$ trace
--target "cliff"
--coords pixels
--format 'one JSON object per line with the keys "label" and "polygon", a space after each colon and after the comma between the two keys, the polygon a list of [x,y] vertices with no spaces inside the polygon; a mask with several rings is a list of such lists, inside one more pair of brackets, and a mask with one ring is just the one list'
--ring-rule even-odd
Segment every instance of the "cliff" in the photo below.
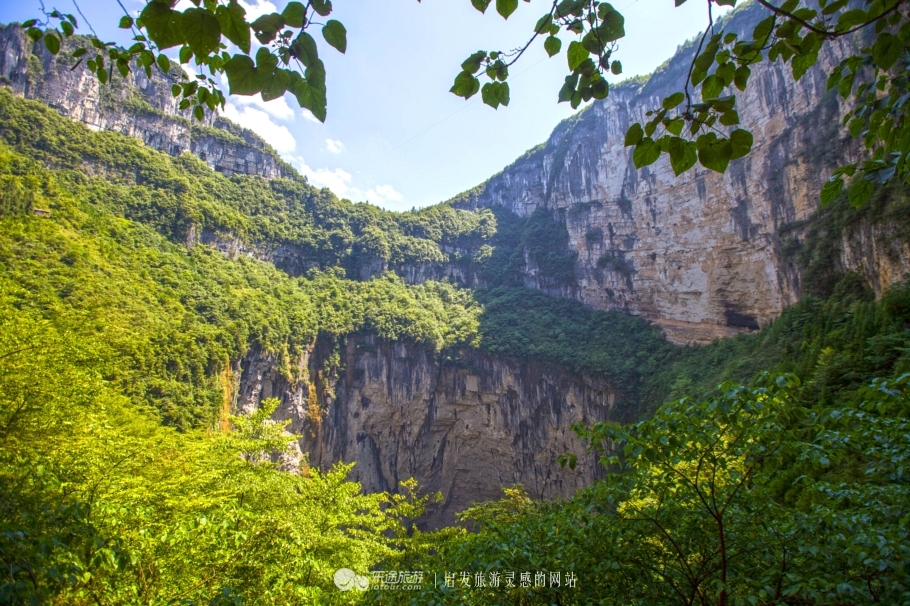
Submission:
{"label": "cliff", "polygon": [[[498,498],[501,488],[521,482],[532,496],[542,498],[570,497],[578,489],[588,485],[603,471],[570,429],[571,423],[610,420],[618,396],[605,382],[568,373],[555,365],[531,361],[521,362],[468,349],[441,356],[413,342],[385,342],[368,335],[353,335],[342,342],[320,341],[294,365],[290,375],[274,355],[253,350],[234,367],[234,404],[240,410],[254,410],[263,398],[278,397],[283,401],[275,417],[292,421],[288,429],[301,436],[299,450],[308,453],[307,462],[289,461],[289,466],[304,464],[327,468],[337,461],[356,462],[353,475],[369,491],[397,490],[399,481],[416,476],[425,493],[443,492],[444,501],[431,504],[424,524],[434,527],[454,522],[454,515],[475,501]],[[579,461],[575,471],[560,468],[556,457],[567,452],[578,454]]]}
{"label": "cliff", "polygon": [[[647,109],[659,108],[661,99],[682,88],[694,49],[690,44],[644,82],[628,82],[612,89],[608,98],[594,103],[557,127],[545,144],[532,150],[485,183],[452,201],[460,208],[500,207],[524,217],[542,208],[568,231],[567,253],[577,256],[571,277],[556,285],[541,278],[540,270],[530,258],[522,269],[522,282],[558,296],[574,298],[598,309],[615,309],[644,317],[660,325],[669,339],[677,343],[703,342],[764,326],[802,296],[799,273],[783,261],[781,232],[805,223],[818,209],[819,189],[835,167],[856,153],[856,145],[840,127],[843,100],[824,90],[828,72],[849,50],[852,41],[842,40],[827,43],[817,65],[797,83],[782,63],[754,65],[747,92],[740,94],[737,107],[743,126],[755,133],[755,145],[748,157],[732,162],[723,176],[698,166],[677,179],[666,158],[638,171],[631,160],[632,149],[623,147],[624,133],[633,122],[644,122]],[[870,237],[878,228],[867,225],[843,235],[838,262],[842,269],[863,270],[874,290],[880,293],[910,270],[910,249],[906,239],[884,243]],[[734,12],[724,25],[725,31],[749,32],[764,14],[762,8],[752,3]]]}
{"label": "cliff", "polygon": [[70,55],[77,42],[69,39],[56,57],[48,52],[42,42],[32,43],[18,25],[0,26],[0,83],[10,87],[16,95],[39,100],[66,116],[82,122],[94,130],[111,130],[139,139],[149,146],[174,156],[189,152],[203,159],[214,169],[228,176],[235,173],[258,175],[268,178],[297,176],[295,171],[278,157],[274,151],[256,135],[231,123],[225,118],[208,116],[205,123],[198,123],[188,111],[180,111],[169,87],[177,78],[154,69],[150,79],[141,68],[134,69],[126,80],[116,75],[109,86],[101,86],[94,75],[90,73],[83,62],[73,69],[77,61]]}

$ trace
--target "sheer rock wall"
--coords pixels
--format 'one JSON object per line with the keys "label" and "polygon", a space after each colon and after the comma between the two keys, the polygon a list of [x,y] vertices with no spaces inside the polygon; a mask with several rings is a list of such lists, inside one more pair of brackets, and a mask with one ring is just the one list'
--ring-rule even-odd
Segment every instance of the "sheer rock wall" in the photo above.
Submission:
{"label": "sheer rock wall", "polygon": [[57,56],[51,55],[41,42],[32,43],[18,25],[0,26],[0,82],[10,87],[15,94],[42,101],[62,114],[79,121],[96,130],[112,130],[141,140],[151,147],[174,156],[187,152],[197,155],[222,174],[257,174],[267,178],[291,176],[290,168],[256,135],[225,120],[208,115],[204,123],[198,124],[188,111],[180,111],[170,89],[173,81],[156,69],[149,79],[143,69],[135,68],[126,81],[117,74],[109,86],[101,86],[82,61],[74,70],[75,61],[71,56],[74,42],[68,41]]}
{"label": "sheer rock wall", "polygon": [[[353,335],[341,343],[317,342],[312,351],[293,364],[293,379],[276,370],[284,367],[274,355],[254,350],[235,366],[235,406],[240,410],[254,410],[263,398],[278,397],[282,402],[275,418],[292,420],[288,430],[300,436],[299,451],[308,453],[307,464],[324,469],[338,461],[357,462],[351,478],[360,481],[367,491],[396,491],[399,482],[415,476],[426,494],[443,493],[443,502],[431,504],[424,524],[432,527],[452,522],[455,514],[475,501],[499,498],[500,488],[521,482],[532,496],[544,498],[569,497],[604,472],[570,429],[571,423],[609,420],[618,396],[610,386],[599,380],[573,375],[552,364],[517,361],[472,350],[462,350],[444,359],[420,344],[409,342],[385,342],[368,335]],[[580,457],[575,471],[561,468],[556,457],[570,451]],[[340,367],[327,369],[325,363],[334,351],[340,354]]]}
{"label": "sheer rock wall", "polygon": [[[673,342],[703,342],[766,325],[801,296],[799,275],[782,266],[780,229],[805,220],[818,209],[818,192],[833,168],[856,153],[856,145],[840,127],[844,101],[825,91],[827,74],[851,48],[849,39],[827,43],[817,65],[798,82],[794,82],[788,65],[763,63],[754,66],[747,91],[738,95],[737,107],[743,127],[753,131],[756,143],[748,157],[732,162],[724,175],[698,167],[676,179],[666,157],[638,171],[632,161],[632,149],[623,146],[625,132],[633,122],[645,123],[648,109],[659,109],[662,98],[682,89],[694,48],[683,49],[643,84],[623,84],[612,89],[608,98],[597,102],[558,126],[545,144],[529,152],[480,187],[453,200],[456,207],[469,208],[501,206],[524,217],[543,207],[568,229],[570,250],[578,255],[570,284],[553,288],[540,278],[530,262],[523,273],[525,284],[602,309],[614,309],[641,316],[658,323]],[[905,241],[887,258],[879,254],[882,244],[845,234],[843,268],[864,269],[872,287],[879,293],[910,269],[910,249]],[[749,32],[765,13],[755,4],[741,8],[725,26],[725,31]]]}

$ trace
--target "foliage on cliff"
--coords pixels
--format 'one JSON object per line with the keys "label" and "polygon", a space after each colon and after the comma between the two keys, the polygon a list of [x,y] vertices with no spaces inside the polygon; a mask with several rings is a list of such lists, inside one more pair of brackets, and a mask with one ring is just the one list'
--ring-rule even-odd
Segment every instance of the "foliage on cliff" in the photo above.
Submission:
{"label": "foliage on cliff", "polygon": [[495,232],[495,219],[490,212],[473,213],[444,206],[402,214],[389,213],[371,205],[338,200],[330,191],[309,186],[303,178],[267,180],[248,176],[225,177],[210,170],[203,162],[189,155],[174,158],[158,153],[127,137],[108,132],[92,132],[80,124],[64,119],[40,103],[18,100],[0,86],[0,138],[17,151],[34,160],[57,169],[102,176],[117,190],[117,196],[111,196],[111,209],[126,218],[153,225],[162,234],[178,242],[210,233],[227,241],[237,238],[247,246],[288,244],[297,251],[303,263],[322,268],[342,266],[355,276],[361,262],[373,258],[391,265],[448,260],[444,247],[478,246]]}
{"label": "foliage on cliff", "polygon": [[7,604],[213,604],[342,603],[331,577],[342,565],[363,574],[403,543],[402,516],[413,515],[413,505],[385,494],[362,494],[360,485],[345,480],[351,467],[340,464],[324,474],[312,469],[301,475],[279,471],[267,454],[283,451],[294,437],[283,435],[284,424],[268,420],[278,401],[268,401],[251,418],[226,418],[235,431],[176,430],[161,425],[155,410],[128,400],[107,377],[119,371],[119,351],[104,335],[87,334],[76,318],[50,320],[24,305],[17,289],[5,283],[0,300],[0,482],[5,487],[0,493],[0,602]]}
{"label": "foliage on cliff", "polygon": [[[218,377],[229,360],[236,360],[252,346],[289,358],[298,355],[320,332],[338,336],[366,329],[385,339],[408,338],[439,348],[475,340],[479,309],[469,294],[446,283],[430,282],[410,288],[392,274],[363,282],[348,280],[343,269],[311,270],[305,277],[291,277],[265,262],[242,256],[232,262],[208,246],[187,247],[179,237],[188,224],[230,225],[240,232],[307,234],[323,242],[325,257],[341,262],[334,240],[356,240],[353,215],[391,221],[376,208],[340,204],[331,195],[288,180],[270,183],[258,178],[224,179],[189,157],[173,160],[113,133],[93,133],[37,106],[2,93],[3,137],[32,157],[0,144],[0,282],[20,308],[35,310],[51,321],[70,321],[84,333],[103,337],[119,354],[107,377],[138,404],[153,403],[165,421],[183,427],[210,424],[223,401]],[[459,213],[410,214],[411,228],[457,239]],[[299,192],[317,218],[299,208],[293,193]],[[148,173],[129,162],[136,156],[145,157]],[[51,217],[33,216],[35,207]]]}
{"label": "foliage on cliff", "polygon": [[[790,375],[763,377],[751,388],[725,383],[720,394],[704,401],[686,399],[662,407],[653,418],[633,425],[601,424],[579,430],[615,471],[566,502],[538,503],[511,488],[500,501],[475,505],[462,516],[478,525],[478,531],[440,541],[437,554],[418,563],[444,579],[445,571],[470,571],[464,585],[458,573],[453,584],[422,588],[420,594],[375,591],[376,601],[386,604],[429,603],[490,604],[720,605],[737,604],[906,604],[910,598],[907,552],[910,487],[905,469],[910,456],[907,433],[910,428],[910,374],[860,389],[856,402],[833,406],[800,403],[798,379]],[[503,575],[514,574],[511,584]]]}

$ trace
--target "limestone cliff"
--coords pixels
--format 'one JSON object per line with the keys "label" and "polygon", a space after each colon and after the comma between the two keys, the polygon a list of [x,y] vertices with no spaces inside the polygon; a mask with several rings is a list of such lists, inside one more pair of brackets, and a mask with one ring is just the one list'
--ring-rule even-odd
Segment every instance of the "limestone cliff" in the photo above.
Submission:
{"label": "limestone cliff", "polygon": [[[278,397],[283,401],[276,417],[293,420],[289,430],[301,435],[300,450],[308,453],[308,464],[326,469],[338,460],[357,463],[352,475],[369,491],[396,490],[399,481],[415,476],[427,493],[443,492],[444,501],[432,504],[425,522],[430,527],[452,522],[455,514],[478,500],[498,498],[502,487],[522,482],[532,496],[545,498],[568,497],[603,473],[592,455],[584,455],[584,448],[570,428],[571,423],[610,420],[618,395],[603,381],[573,375],[554,365],[517,361],[472,350],[435,354],[424,346],[410,342],[383,342],[370,336],[354,335],[342,343],[322,342],[283,373],[277,357],[254,350],[236,365],[235,406],[241,410],[254,410],[263,398]],[[567,452],[577,453],[580,460],[575,471],[560,468],[556,457]]]}
{"label": "limestone cliff", "polygon": [[[661,326],[672,341],[701,342],[763,326],[801,296],[799,274],[783,266],[780,231],[807,219],[818,209],[818,191],[835,166],[856,151],[840,127],[841,99],[824,91],[828,72],[848,50],[849,40],[828,43],[816,66],[797,83],[781,63],[754,65],[748,89],[739,96],[737,108],[744,126],[754,133],[756,143],[750,155],[733,163],[723,175],[698,167],[676,179],[666,158],[638,171],[631,162],[632,149],[623,147],[624,133],[633,122],[644,122],[647,109],[659,108],[661,99],[682,88],[694,48],[684,48],[645,82],[631,82],[614,87],[606,100],[596,102],[559,126],[544,145],[534,149],[481,186],[453,200],[456,206],[467,208],[499,206],[525,217],[542,207],[568,230],[569,251],[577,255],[573,276],[563,285],[548,284],[530,259],[523,270],[525,284],[602,309],[616,309],[648,318]],[[879,293],[910,269],[910,249],[907,242],[889,243],[890,256],[880,255],[868,228],[863,235],[845,234],[840,263],[843,269],[864,269],[873,288]],[[755,4],[742,7],[724,26],[727,31],[748,32],[764,14]]]}
{"label": "limestone cliff", "polygon": [[41,42],[32,43],[18,25],[0,26],[0,83],[9,86],[15,94],[42,101],[62,114],[82,122],[94,130],[113,130],[139,139],[151,147],[175,156],[185,152],[193,153],[203,159],[214,169],[227,175],[236,173],[260,175],[267,178],[291,176],[295,172],[258,136],[223,119],[208,116],[204,124],[197,123],[188,112],[178,110],[177,103],[170,90],[172,82],[157,70],[148,78],[143,69],[134,69],[126,81],[118,76],[113,78],[110,86],[101,86],[94,75],[87,70],[84,62],[72,69],[76,62],[71,56],[73,41],[68,41],[57,56],[51,55]]}

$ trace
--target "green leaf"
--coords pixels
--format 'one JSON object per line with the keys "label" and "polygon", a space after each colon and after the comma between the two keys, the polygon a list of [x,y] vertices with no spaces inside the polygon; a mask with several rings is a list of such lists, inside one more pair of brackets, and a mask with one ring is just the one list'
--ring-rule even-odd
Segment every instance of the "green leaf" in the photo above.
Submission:
{"label": "green leaf", "polygon": [[461,65],[462,70],[471,74],[475,74],[480,69],[482,62],[486,59],[487,55],[486,51],[477,51],[468,57]]}
{"label": "green leaf", "polygon": [[284,21],[289,27],[296,28],[304,27],[303,26],[305,22],[306,9],[304,5],[297,1],[291,1],[287,5],[281,14]]}
{"label": "green leaf", "polygon": [[60,39],[55,31],[47,31],[44,36],[44,40],[45,46],[49,52],[53,55],[58,54],[60,49]]}
{"label": "green leaf", "polygon": [[679,137],[672,137],[669,142],[668,150],[670,157],[670,163],[675,175],[678,176],[693,167],[697,160],[697,148],[694,142],[687,141]]}
{"label": "green leaf", "polygon": [[596,99],[603,99],[607,97],[609,92],[609,85],[607,81],[603,78],[599,78],[592,83],[591,88],[592,97]]}
{"label": "green leaf", "polygon": [[214,15],[202,8],[192,8],[184,11],[182,23],[186,41],[197,57],[205,57],[218,48],[221,37],[221,29],[218,19]]}
{"label": "green leaf", "polygon": [[147,3],[139,17],[140,26],[145,28],[149,37],[160,50],[184,44],[185,41],[182,28],[182,14],[173,10],[165,3],[152,1]]}
{"label": "green leaf", "polygon": [[717,43],[709,43],[705,49],[696,59],[693,66],[700,72],[707,72],[713,63],[719,47]]}
{"label": "green leaf", "polygon": [[268,44],[274,40],[278,32],[285,24],[283,18],[277,13],[272,13],[261,16],[251,23],[251,27],[255,33],[257,40],[264,45]]}
{"label": "green leaf", "polygon": [[733,83],[734,79],[735,69],[733,63],[727,62],[718,67],[715,73],[721,81],[724,87],[728,86]]}
{"label": "green leaf", "polygon": [[868,20],[868,16],[867,12],[861,9],[855,9],[846,11],[839,16],[836,30],[841,32],[851,29],[856,26],[864,23]]}
{"label": "green leaf", "polygon": [[508,19],[508,18],[517,8],[518,4],[518,0],[496,0],[496,10],[504,19]]}
{"label": "green leaf", "polygon": [[736,129],[730,133],[729,137],[732,148],[731,160],[735,160],[745,156],[750,152],[753,144],[753,136],[751,132],[743,129]]}
{"label": "green leaf", "polygon": [[659,144],[649,137],[644,137],[635,147],[633,153],[633,162],[636,168],[641,168],[654,163],[660,157],[661,151]]}
{"label": "green leaf", "polygon": [[838,93],[841,97],[846,99],[852,92],[856,72],[851,72],[844,76],[837,85]]}
{"label": "green leaf", "polygon": [[245,18],[245,9],[235,0],[231,0],[227,6],[219,5],[216,9],[216,17],[220,25],[222,33],[229,41],[238,46],[243,52],[248,54],[251,49],[251,34],[250,27]]}
{"label": "green leaf", "polygon": [[791,61],[791,66],[793,74],[794,80],[798,81],[817,61],[818,57],[818,52],[816,51],[815,51],[801,55],[794,56]]}
{"label": "green leaf", "polygon": [[720,173],[724,173],[732,156],[732,146],[730,140],[724,139],[717,139],[713,132],[708,135],[702,135],[696,142],[698,157],[700,163],[706,168]]}
{"label": "green leaf", "polygon": [[509,84],[505,82],[499,82],[498,85],[498,94],[500,103],[504,106],[508,106],[510,101],[510,91]]}
{"label": "green leaf", "polygon": [[872,49],[872,57],[877,66],[883,70],[889,70],[897,60],[904,49],[904,44],[895,36],[887,32],[882,32],[878,37]]}
{"label": "green leaf", "polygon": [[558,17],[566,17],[573,14],[579,13],[588,4],[588,0],[561,0],[555,10],[555,15]]}
{"label": "green leaf", "polygon": [[300,106],[312,112],[314,116],[322,122],[325,122],[326,116],[326,97],[324,92],[312,86],[307,81],[300,79],[294,86],[293,92]]}
{"label": "green leaf", "polygon": [[729,110],[720,116],[719,121],[722,125],[727,126],[732,126],[736,125],[740,123],[738,112],[734,110]]}
{"label": "green leaf", "polygon": [[552,18],[550,12],[541,17],[535,25],[534,32],[538,34],[544,34],[548,32],[553,24]]}
{"label": "green leaf", "polygon": [[181,48],[179,52],[179,60],[181,64],[187,64],[192,57],[193,53],[192,49],[188,46],[184,45]]}
{"label": "green leaf", "polygon": [[622,72],[622,63],[618,60],[613,60],[610,66],[611,73],[615,75],[620,75]]}
{"label": "green leaf", "polygon": [[320,90],[324,93],[326,92],[325,79],[326,75],[324,65],[321,60],[315,60],[305,71],[305,76],[310,85]]}
{"label": "green leaf", "polygon": [[821,205],[826,206],[836,198],[841,192],[844,186],[844,180],[839,176],[832,180],[828,180],[822,187],[820,194]]}
{"label": "green leaf", "polygon": [[544,44],[544,48],[548,55],[551,57],[559,53],[561,48],[561,41],[558,37],[550,36],[545,39]]}
{"label": "green leaf", "polygon": [[848,200],[853,207],[858,208],[864,205],[871,196],[873,189],[873,184],[871,181],[861,178],[855,178],[848,189]]}
{"label": "green leaf", "polygon": [[742,65],[737,67],[734,73],[734,77],[733,81],[736,88],[743,92],[746,89],[749,78],[751,74],[751,70],[748,66]]}
{"label": "green leaf", "polygon": [[578,74],[571,74],[565,77],[564,83],[558,94],[558,101],[561,102],[571,101],[575,94],[575,87],[577,86],[579,78]]}
{"label": "green leaf", "polygon": [[[332,13],[332,2],[329,0],[312,0],[311,4],[318,15],[325,17]],[[325,114],[323,111],[323,117]]]}
{"label": "green leaf", "polygon": [[624,17],[607,3],[603,3],[598,7],[610,7],[607,11],[600,10],[602,22],[595,30],[597,38],[603,43],[607,43],[615,41],[625,36],[624,25]]}
{"label": "green leaf", "polygon": [[478,79],[468,72],[462,71],[456,77],[453,85],[449,91],[456,95],[468,99],[480,90],[480,83]]}
{"label": "green leaf", "polygon": [[570,71],[575,71],[588,57],[590,53],[584,48],[582,44],[576,41],[572,41],[569,45],[567,52],[568,66]]}
{"label": "green leaf", "polygon": [[491,82],[483,85],[481,92],[483,103],[488,105],[495,109],[497,109],[500,103],[498,88],[500,83],[496,82]]}
{"label": "green leaf", "polygon": [[322,32],[326,42],[337,50],[342,53],[346,53],[346,30],[342,23],[336,20],[329,20],[323,28]]}
{"label": "green leaf", "polygon": [[261,84],[261,97],[263,101],[270,101],[282,97],[287,90],[290,84],[290,71],[282,69],[277,69],[267,76],[263,77]]}
{"label": "green leaf", "polygon": [[124,15],[126,16],[121,17],[119,23],[118,27],[122,29],[129,29],[133,27],[134,22],[132,17]]}
{"label": "green leaf", "polygon": [[635,123],[630,126],[626,133],[624,141],[624,147],[638,145],[644,137],[644,132],[640,123]]}
{"label": "green leaf", "polygon": [[720,95],[723,90],[723,84],[716,74],[712,74],[707,77],[702,84],[702,97],[705,101],[716,98]]}
{"label": "green leaf", "polygon": [[194,107],[193,114],[196,119],[201,122],[204,118],[204,111],[202,105],[198,105]]}
{"label": "green leaf", "polygon": [[662,105],[663,108],[669,110],[674,108],[684,101],[685,97],[682,92],[676,92],[671,95],[663,100]]}
{"label": "green leaf", "polygon": [[685,121],[681,118],[677,117],[669,121],[665,126],[666,130],[672,134],[678,136],[681,134],[683,129],[685,125]]}
{"label": "green leaf", "polygon": [[235,54],[229,61],[224,64],[224,70],[228,79],[230,94],[245,95],[253,95],[261,92],[261,80],[252,59],[248,56]]}
{"label": "green leaf", "polygon": [[170,70],[171,65],[168,57],[163,54],[159,54],[156,59],[157,65],[163,72],[168,73]]}
{"label": "green leaf", "polygon": [[484,13],[490,4],[491,0],[471,0],[472,6],[477,10],[482,13]]}
{"label": "green leaf", "polygon": [[302,31],[291,46],[291,53],[300,60],[306,68],[318,60],[318,51],[316,43],[310,34]]}

